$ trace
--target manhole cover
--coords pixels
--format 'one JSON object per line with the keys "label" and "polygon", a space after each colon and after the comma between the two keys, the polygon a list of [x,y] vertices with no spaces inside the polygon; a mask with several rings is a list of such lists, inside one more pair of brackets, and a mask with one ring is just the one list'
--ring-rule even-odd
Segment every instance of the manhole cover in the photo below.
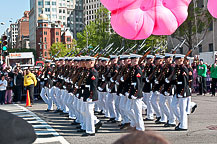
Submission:
{"label": "manhole cover", "polygon": [[207,128],[210,130],[217,130],[217,126],[208,126]]}

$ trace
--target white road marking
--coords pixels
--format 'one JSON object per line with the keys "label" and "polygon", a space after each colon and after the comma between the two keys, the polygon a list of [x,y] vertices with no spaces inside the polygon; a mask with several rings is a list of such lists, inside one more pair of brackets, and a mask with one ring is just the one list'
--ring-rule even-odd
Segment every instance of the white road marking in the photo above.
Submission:
{"label": "white road marking", "polygon": [[[62,144],[70,144],[69,142],[65,140],[63,136],[59,135],[54,129],[43,120],[35,114],[26,108],[21,106],[17,104],[13,104],[15,105],[8,105],[12,107],[10,109],[10,107],[8,108],[6,104],[5,106],[7,107],[2,107],[2,109],[12,113],[13,114],[18,116],[22,118],[32,125],[35,130],[36,135],[41,136],[43,136],[43,138],[37,138],[34,144],[38,144],[52,142],[60,142]],[[49,134],[54,136],[52,137],[47,137],[45,136]],[[36,130],[38,129],[42,129],[45,128],[46,130],[47,131],[40,130]],[[13,107],[20,108],[18,109],[14,109]],[[33,124],[36,123],[36,125]],[[40,124],[37,124],[38,123]]]}

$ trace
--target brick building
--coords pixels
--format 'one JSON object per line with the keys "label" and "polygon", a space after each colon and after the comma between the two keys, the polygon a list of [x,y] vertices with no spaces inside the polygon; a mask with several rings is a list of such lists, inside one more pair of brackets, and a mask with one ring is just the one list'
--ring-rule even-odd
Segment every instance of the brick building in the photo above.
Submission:
{"label": "brick building", "polygon": [[[14,47],[20,49],[23,48],[29,48],[29,44],[30,43],[26,42],[27,39],[26,38],[29,37],[29,11],[25,11],[24,14],[24,16],[20,19],[19,19],[17,23],[18,27],[18,34],[16,38],[16,47]],[[25,37],[25,42],[24,40],[23,42],[24,39]],[[28,45],[24,45],[27,44],[28,44]]]}
{"label": "brick building", "polygon": [[60,24],[56,23],[50,23],[48,20],[48,19],[47,15],[43,14],[41,14],[38,19],[38,26],[36,30],[36,51],[38,60],[39,60],[43,59],[41,58],[50,59],[51,55],[50,53],[50,49],[52,44],[57,42],[61,42],[61,28]]}

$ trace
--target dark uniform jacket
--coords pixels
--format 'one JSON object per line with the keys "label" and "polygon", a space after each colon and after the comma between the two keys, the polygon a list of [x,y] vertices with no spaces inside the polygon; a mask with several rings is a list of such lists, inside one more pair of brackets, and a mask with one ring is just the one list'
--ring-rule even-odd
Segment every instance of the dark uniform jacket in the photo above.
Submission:
{"label": "dark uniform jacket", "polygon": [[128,92],[129,93],[129,97],[130,99],[132,95],[137,98],[142,98],[143,96],[142,91],[143,87],[142,76],[142,70],[139,65],[135,65],[137,66],[130,67],[132,68],[131,73],[129,78],[130,80],[130,88]]}
{"label": "dark uniform jacket", "polygon": [[85,86],[83,94],[84,98],[84,100],[85,102],[88,98],[94,100],[92,101],[97,101],[98,99],[97,84],[98,86],[98,75],[99,77],[97,70],[94,68],[92,68],[88,70],[86,80]]}
{"label": "dark uniform jacket", "polygon": [[189,72],[187,67],[183,65],[177,66],[179,65],[176,65],[175,70],[176,72],[175,77],[176,93],[177,97],[180,98],[180,97],[182,98],[190,96],[189,81]]}
{"label": "dark uniform jacket", "polygon": [[147,83],[146,78],[148,78],[150,74],[154,71],[155,67],[155,65],[153,64],[149,64],[145,66],[143,76],[143,80],[145,87],[144,85],[143,92],[148,93],[151,91],[152,91],[152,87],[154,80],[153,78],[152,80],[148,82]]}

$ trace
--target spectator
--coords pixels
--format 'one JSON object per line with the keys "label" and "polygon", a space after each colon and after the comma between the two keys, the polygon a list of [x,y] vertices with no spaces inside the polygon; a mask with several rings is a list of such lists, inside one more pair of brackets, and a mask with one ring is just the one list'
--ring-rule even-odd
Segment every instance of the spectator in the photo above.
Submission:
{"label": "spectator", "polygon": [[13,101],[16,103],[22,103],[20,102],[21,100],[21,96],[23,81],[23,77],[22,73],[19,72],[18,69],[15,69],[11,76],[13,80],[13,90],[14,96]]}
{"label": "spectator", "polygon": [[3,74],[0,81],[0,101],[1,105],[3,105],[5,101],[5,93],[7,85],[7,80],[6,82],[5,77]]}
{"label": "spectator", "polygon": [[207,66],[203,63],[203,59],[200,59],[200,62],[197,68],[198,77],[199,87],[199,95],[202,95],[203,93],[204,97],[207,92],[206,84],[207,70]]}
{"label": "spectator", "polygon": [[37,81],[35,75],[33,73],[32,74],[28,68],[25,72],[24,70],[24,86],[28,88],[26,89],[29,90],[30,99],[32,104],[34,104],[34,86],[38,85],[37,84]]}
{"label": "spectator", "polygon": [[132,133],[122,137],[123,138],[118,139],[114,144],[169,144],[169,143],[166,139],[159,135],[152,132],[134,131],[136,132],[132,132]]}
{"label": "spectator", "polygon": [[210,96],[215,96],[215,92],[217,79],[217,59],[216,59],[214,64],[212,66],[210,72],[211,70],[211,79],[212,77],[211,89],[212,95]]}
{"label": "spectator", "polygon": [[12,98],[12,91],[13,83],[12,78],[8,76],[8,73],[3,74],[5,75],[5,80],[7,80],[8,85],[7,86],[5,96],[5,104],[11,104]]}

